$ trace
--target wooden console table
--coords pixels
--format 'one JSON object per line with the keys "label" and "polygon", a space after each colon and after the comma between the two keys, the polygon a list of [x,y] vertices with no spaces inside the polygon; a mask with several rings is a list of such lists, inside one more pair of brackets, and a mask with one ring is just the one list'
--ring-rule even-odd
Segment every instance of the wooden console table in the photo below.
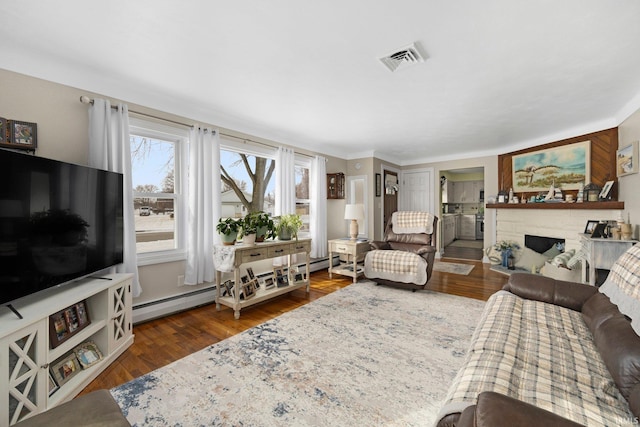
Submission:
{"label": "wooden console table", "polygon": [[593,238],[588,234],[580,234],[581,244],[581,251],[584,256],[582,264],[582,282],[587,284],[587,263],[589,268],[588,281],[590,285],[595,286],[596,282],[596,269],[603,269],[610,270],[615,261],[630,247],[636,244],[638,240],[618,240],[610,238]]}
{"label": "wooden console table", "polygon": [[[219,245],[214,246],[214,258],[216,262],[216,309],[221,310],[221,304],[233,308],[235,319],[239,319],[241,309],[264,301],[306,286],[306,292],[309,293],[310,281],[310,272],[309,265],[310,261],[311,239],[297,239],[299,240],[283,241],[278,240],[250,245],[235,245],[231,246]],[[261,287],[253,297],[240,300],[240,267],[244,264],[256,261],[274,258],[287,255],[287,265],[289,272],[291,265],[291,255],[304,252],[306,256],[306,273],[303,281],[294,282],[290,277],[288,286],[265,289]],[[234,272],[234,296],[221,296],[222,272]]]}

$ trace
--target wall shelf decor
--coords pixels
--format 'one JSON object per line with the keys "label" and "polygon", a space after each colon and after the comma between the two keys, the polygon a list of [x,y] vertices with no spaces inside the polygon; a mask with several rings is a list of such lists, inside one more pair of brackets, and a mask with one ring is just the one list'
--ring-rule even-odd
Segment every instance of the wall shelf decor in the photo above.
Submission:
{"label": "wall shelf decor", "polygon": [[35,123],[0,118],[0,146],[7,148],[31,151],[35,151],[37,147],[37,124]]}
{"label": "wall shelf decor", "polygon": [[344,185],[345,187],[345,175],[342,173],[331,173],[327,175],[327,199],[345,199]]}

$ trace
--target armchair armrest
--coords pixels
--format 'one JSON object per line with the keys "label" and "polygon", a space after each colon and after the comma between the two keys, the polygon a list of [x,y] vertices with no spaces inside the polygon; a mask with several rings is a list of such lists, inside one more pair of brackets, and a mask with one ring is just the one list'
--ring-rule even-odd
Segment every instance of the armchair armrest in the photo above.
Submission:
{"label": "armchair armrest", "polygon": [[533,300],[554,304],[577,311],[581,311],[584,303],[592,296],[599,291],[596,287],[579,283],[556,280],[548,277],[524,273],[515,273],[511,275],[509,280],[503,289],[521,297]]}
{"label": "armchair armrest", "polygon": [[529,404],[507,396],[493,392],[483,392],[478,395],[477,405],[467,408],[463,413],[458,422],[458,427],[498,427],[539,426],[562,427],[580,427],[581,425],[553,413]]}

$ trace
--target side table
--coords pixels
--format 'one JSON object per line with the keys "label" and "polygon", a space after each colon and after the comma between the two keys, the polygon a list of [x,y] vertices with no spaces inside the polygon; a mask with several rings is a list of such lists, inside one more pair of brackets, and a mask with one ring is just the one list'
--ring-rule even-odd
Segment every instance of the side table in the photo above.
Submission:
{"label": "side table", "polygon": [[[330,280],[333,273],[349,276],[353,278],[353,283],[356,283],[358,276],[364,274],[364,268],[361,264],[364,260],[365,254],[371,249],[369,241],[365,239],[356,239],[345,238],[341,239],[328,240],[329,250],[329,269],[328,269]],[[333,267],[333,259],[334,253],[346,255],[346,261],[342,262],[337,266]]]}
{"label": "side table", "polygon": [[[582,274],[582,282],[587,284],[587,278],[589,284],[593,286],[596,284],[596,269],[601,269],[610,270],[615,261],[630,247],[636,244],[638,240],[618,240],[610,238],[593,238],[588,234],[580,234],[581,242],[581,252],[583,253]],[[587,276],[587,263],[588,265],[588,279]]]}

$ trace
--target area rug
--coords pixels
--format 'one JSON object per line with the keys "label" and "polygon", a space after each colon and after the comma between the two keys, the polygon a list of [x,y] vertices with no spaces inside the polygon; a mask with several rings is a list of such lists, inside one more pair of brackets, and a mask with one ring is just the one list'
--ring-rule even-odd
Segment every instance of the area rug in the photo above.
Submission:
{"label": "area rug", "polygon": [[427,291],[413,292],[361,281],[342,289],[111,390],[112,394],[131,424],[137,426],[344,426],[348,425],[387,426],[429,426],[433,424],[449,385],[461,365],[472,334],[484,305],[482,301]]}
{"label": "area rug", "polygon": [[477,249],[483,249],[484,244],[482,240],[473,241],[465,240],[456,240],[447,246],[456,247],[470,248]]}
{"label": "area rug", "polygon": [[474,269],[474,265],[465,264],[448,262],[440,261],[435,261],[433,270],[436,271],[457,274],[463,275],[467,275]]}

